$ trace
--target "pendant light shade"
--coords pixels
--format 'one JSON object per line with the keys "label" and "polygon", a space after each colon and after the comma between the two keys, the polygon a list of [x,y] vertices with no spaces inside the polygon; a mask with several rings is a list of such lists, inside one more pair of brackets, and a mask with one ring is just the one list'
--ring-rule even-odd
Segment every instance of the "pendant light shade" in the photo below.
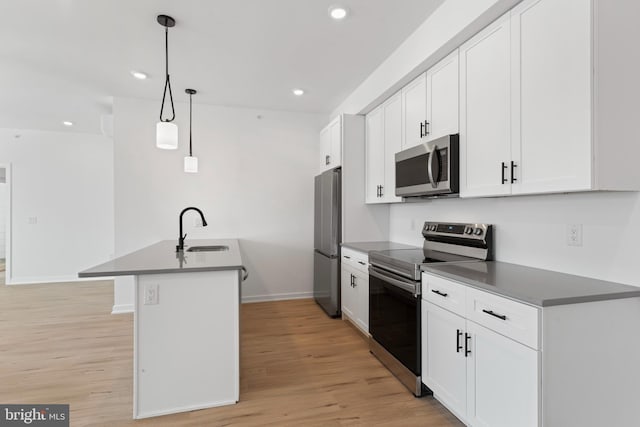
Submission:
{"label": "pendant light shade", "polygon": [[[168,28],[175,26],[175,20],[169,16],[165,15],[158,15],[157,20],[159,24],[165,27],[165,82],[160,113],[160,120],[157,124],[156,131],[156,147],[163,149],[177,149],[178,145],[178,129],[176,124],[172,123],[175,118],[175,111],[168,68]],[[163,114],[167,92],[168,92],[172,113],[171,118],[163,119]]]}
{"label": "pendant light shade", "polygon": [[191,156],[187,156],[185,157],[184,158],[184,172],[191,173],[197,173],[198,171],[198,158],[196,157]]}
{"label": "pendant light shade", "polygon": [[184,157],[184,172],[191,173],[198,173],[198,158],[193,156],[192,149],[192,96],[198,92],[193,89],[186,89],[185,91],[189,96],[189,103],[190,101],[189,110],[189,156]]}
{"label": "pendant light shade", "polygon": [[177,149],[178,145],[178,126],[174,123],[161,121],[157,123],[156,130],[156,143],[157,147],[163,149],[172,150]]}

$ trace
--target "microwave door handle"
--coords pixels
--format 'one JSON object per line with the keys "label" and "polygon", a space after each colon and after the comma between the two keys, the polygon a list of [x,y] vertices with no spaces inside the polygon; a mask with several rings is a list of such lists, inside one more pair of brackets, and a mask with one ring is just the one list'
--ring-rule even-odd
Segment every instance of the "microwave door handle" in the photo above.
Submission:
{"label": "microwave door handle", "polygon": [[440,171],[438,155],[438,149],[437,145],[435,145],[429,156],[428,163],[428,167],[427,169],[428,175],[432,188],[437,188],[438,184],[436,177],[439,177]]}

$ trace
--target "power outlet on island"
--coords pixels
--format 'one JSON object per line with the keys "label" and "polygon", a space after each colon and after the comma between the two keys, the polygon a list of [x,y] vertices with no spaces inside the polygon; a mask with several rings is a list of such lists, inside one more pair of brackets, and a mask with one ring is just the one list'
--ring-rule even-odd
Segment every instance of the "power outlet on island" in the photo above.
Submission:
{"label": "power outlet on island", "polygon": [[583,229],[582,224],[568,224],[566,230],[567,246],[582,246],[583,242]]}
{"label": "power outlet on island", "polygon": [[144,288],[144,305],[154,305],[158,304],[159,300],[159,284],[147,284]]}

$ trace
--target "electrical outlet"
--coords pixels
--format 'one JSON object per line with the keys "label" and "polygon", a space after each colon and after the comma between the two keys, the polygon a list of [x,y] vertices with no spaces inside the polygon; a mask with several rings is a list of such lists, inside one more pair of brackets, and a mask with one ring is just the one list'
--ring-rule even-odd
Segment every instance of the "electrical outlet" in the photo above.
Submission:
{"label": "electrical outlet", "polygon": [[569,224],[566,229],[567,245],[572,246],[582,246],[583,242],[583,231],[582,224]]}
{"label": "electrical outlet", "polygon": [[198,228],[203,227],[202,221],[201,218],[197,217],[195,218],[194,219],[194,227]]}
{"label": "electrical outlet", "polygon": [[36,216],[31,216],[33,217],[28,217],[28,221],[27,219],[28,224],[33,225],[37,224],[38,220]]}
{"label": "electrical outlet", "polygon": [[415,231],[416,229],[416,223],[415,219],[411,219],[410,227],[411,231]]}
{"label": "electrical outlet", "polygon": [[159,284],[149,284],[144,286],[144,305],[154,305],[158,304],[159,300]]}

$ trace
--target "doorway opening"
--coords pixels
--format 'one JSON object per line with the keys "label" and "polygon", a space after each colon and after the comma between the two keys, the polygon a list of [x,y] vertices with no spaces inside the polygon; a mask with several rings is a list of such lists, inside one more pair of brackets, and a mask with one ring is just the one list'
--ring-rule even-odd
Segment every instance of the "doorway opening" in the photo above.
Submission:
{"label": "doorway opening", "polygon": [[10,205],[9,188],[9,174],[10,170],[9,166],[0,164],[0,285],[6,285],[6,279],[7,267],[9,256],[9,222]]}

